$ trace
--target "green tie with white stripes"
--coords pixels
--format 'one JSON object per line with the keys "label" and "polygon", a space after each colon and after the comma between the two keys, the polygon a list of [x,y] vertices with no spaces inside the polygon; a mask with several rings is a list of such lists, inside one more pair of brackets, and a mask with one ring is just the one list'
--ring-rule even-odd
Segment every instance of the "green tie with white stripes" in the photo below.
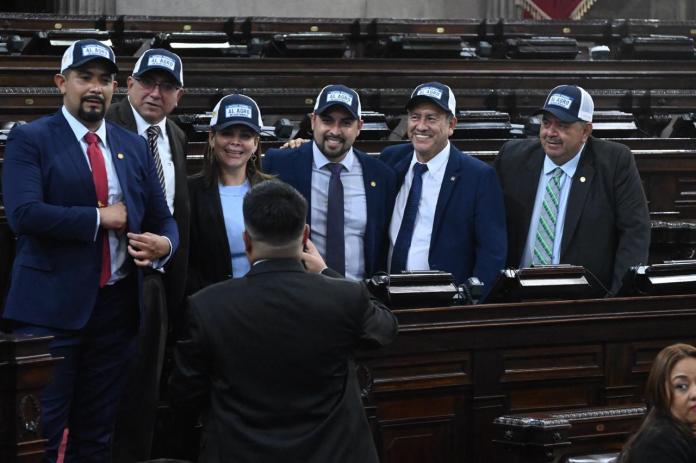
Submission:
{"label": "green tie with white stripes", "polygon": [[548,265],[552,263],[556,225],[558,214],[560,200],[561,182],[561,178],[564,173],[560,167],[556,167],[551,173],[551,177],[547,183],[538,222],[532,259],[532,265]]}

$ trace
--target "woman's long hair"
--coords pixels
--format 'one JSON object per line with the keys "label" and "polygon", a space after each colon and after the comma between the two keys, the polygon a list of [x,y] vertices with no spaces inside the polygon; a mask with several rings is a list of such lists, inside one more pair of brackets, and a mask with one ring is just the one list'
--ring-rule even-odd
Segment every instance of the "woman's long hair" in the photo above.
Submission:
{"label": "woman's long hair", "polygon": [[[210,141],[208,141],[201,174],[204,178],[204,183],[206,187],[211,188],[219,183],[220,171],[219,163],[211,145]],[[265,173],[261,170],[261,147],[260,138],[257,134],[257,148],[248,161],[245,168],[246,176],[251,186],[274,177]],[[211,128],[210,131],[215,137],[215,130]]]}
{"label": "woman's long hair", "polygon": [[653,362],[645,388],[645,398],[648,408],[648,412],[638,431],[633,435],[625,445],[619,459],[619,463],[629,463],[631,459],[631,452],[635,442],[640,440],[645,432],[655,425],[656,420],[666,420],[674,426],[675,431],[688,439],[693,437],[692,431],[687,424],[675,418],[671,412],[671,374],[674,367],[678,362],[686,358],[696,358],[696,347],[685,344],[673,344],[660,351]]}

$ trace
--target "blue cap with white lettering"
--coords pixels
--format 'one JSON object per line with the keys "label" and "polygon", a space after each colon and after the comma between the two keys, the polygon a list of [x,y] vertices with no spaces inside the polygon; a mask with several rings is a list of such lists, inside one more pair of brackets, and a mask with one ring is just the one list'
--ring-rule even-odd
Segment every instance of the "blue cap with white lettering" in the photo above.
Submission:
{"label": "blue cap with white lettering", "polygon": [[210,127],[215,130],[218,131],[230,126],[240,124],[249,127],[257,133],[261,133],[261,128],[263,124],[259,108],[254,100],[244,95],[238,94],[232,94],[224,97],[219,101],[213,110],[213,115],[210,122]]}
{"label": "blue cap with white lettering", "polygon": [[361,119],[361,105],[359,96],[354,90],[342,85],[328,85],[322,89],[317,98],[314,110],[314,114],[321,114],[327,109],[333,106],[338,105],[344,107],[352,115],[357,119]]}
{"label": "blue cap with white lettering", "polygon": [[170,74],[175,80],[178,85],[183,87],[183,70],[181,58],[176,54],[164,49],[148,49],[137,61],[133,69],[132,76],[139,77],[148,71],[157,70],[161,70]]}
{"label": "blue cap with white lettering", "polygon": [[543,107],[536,112],[535,115],[544,112],[550,113],[562,121],[570,123],[581,121],[588,122],[592,122],[594,108],[594,104],[592,98],[589,93],[579,86],[571,85],[563,85],[553,88],[547,97]]}
{"label": "blue cap with white lettering", "polygon": [[453,93],[450,87],[439,82],[430,82],[418,85],[412,93],[406,108],[409,110],[417,103],[421,101],[426,101],[434,103],[441,108],[447,113],[453,116],[455,115],[456,107],[456,101]]}
{"label": "blue cap with white lettering", "polygon": [[114,52],[110,47],[95,39],[84,39],[73,42],[65,51],[62,58],[60,72],[63,73],[68,69],[72,69],[80,67],[92,60],[99,59],[104,60],[109,66],[112,73],[117,73],[118,69]]}

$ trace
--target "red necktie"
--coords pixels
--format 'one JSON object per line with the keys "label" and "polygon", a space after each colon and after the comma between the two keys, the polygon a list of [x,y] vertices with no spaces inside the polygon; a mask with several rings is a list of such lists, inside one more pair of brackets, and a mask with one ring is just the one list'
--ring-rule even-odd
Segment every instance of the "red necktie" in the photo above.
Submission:
{"label": "red necktie", "polygon": [[[91,167],[95,188],[98,207],[106,207],[108,204],[108,182],[103,154],[99,146],[99,136],[92,132],[89,132],[83,137],[88,144],[87,153]],[[102,244],[102,261],[100,279],[100,287],[103,287],[109,280],[111,276],[111,267],[110,252],[108,234],[106,230],[102,229],[99,234]]]}

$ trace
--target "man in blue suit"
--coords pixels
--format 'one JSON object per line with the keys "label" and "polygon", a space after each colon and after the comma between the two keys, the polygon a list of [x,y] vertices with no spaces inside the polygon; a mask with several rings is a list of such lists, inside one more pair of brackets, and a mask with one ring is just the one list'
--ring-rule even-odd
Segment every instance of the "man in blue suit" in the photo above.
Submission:
{"label": "man in blue suit", "polygon": [[408,133],[411,143],[391,146],[382,151],[380,159],[395,169],[401,186],[397,196],[389,230],[390,246],[390,273],[397,273],[407,270],[442,270],[452,273],[456,282],[460,284],[473,275],[483,282],[485,292],[505,264],[506,252],[505,212],[502,193],[494,170],[483,162],[463,153],[448,142],[456,125],[454,94],[449,87],[437,81],[419,85],[412,94],[407,106],[408,114]]}
{"label": "man in blue suit", "polygon": [[121,394],[125,367],[130,359],[138,326],[142,289],[142,267],[161,267],[176,248],[178,241],[177,227],[167,207],[145,139],[103,120],[116,85],[113,77],[117,71],[113,50],[94,39],[74,42],[63,55],[60,73],[53,79],[63,95],[63,107],[57,113],[13,130],[8,138],[3,169],[3,195],[9,224],[17,236],[17,253],[13,266],[4,317],[13,322],[15,333],[55,336],[50,347],[52,355],[64,358],[56,367],[53,380],[41,396],[43,433],[48,440],[45,461],[55,461],[64,428],[70,431],[65,461],[108,462],[116,406]]}
{"label": "man in blue suit", "polygon": [[314,141],[290,150],[269,150],[264,157],[263,168],[268,173],[277,175],[280,179],[296,188],[309,203],[307,221],[310,226],[312,240],[330,268],[352,279],[362,279],[380,271],[385,271],[388,247],[386,239],[389,215],[392,208],[396,189],[396,177],[392,169],[352,147],[362,127],[360,98],[355,91],[342,85],[328,85],[319,93],[311,118]]}

